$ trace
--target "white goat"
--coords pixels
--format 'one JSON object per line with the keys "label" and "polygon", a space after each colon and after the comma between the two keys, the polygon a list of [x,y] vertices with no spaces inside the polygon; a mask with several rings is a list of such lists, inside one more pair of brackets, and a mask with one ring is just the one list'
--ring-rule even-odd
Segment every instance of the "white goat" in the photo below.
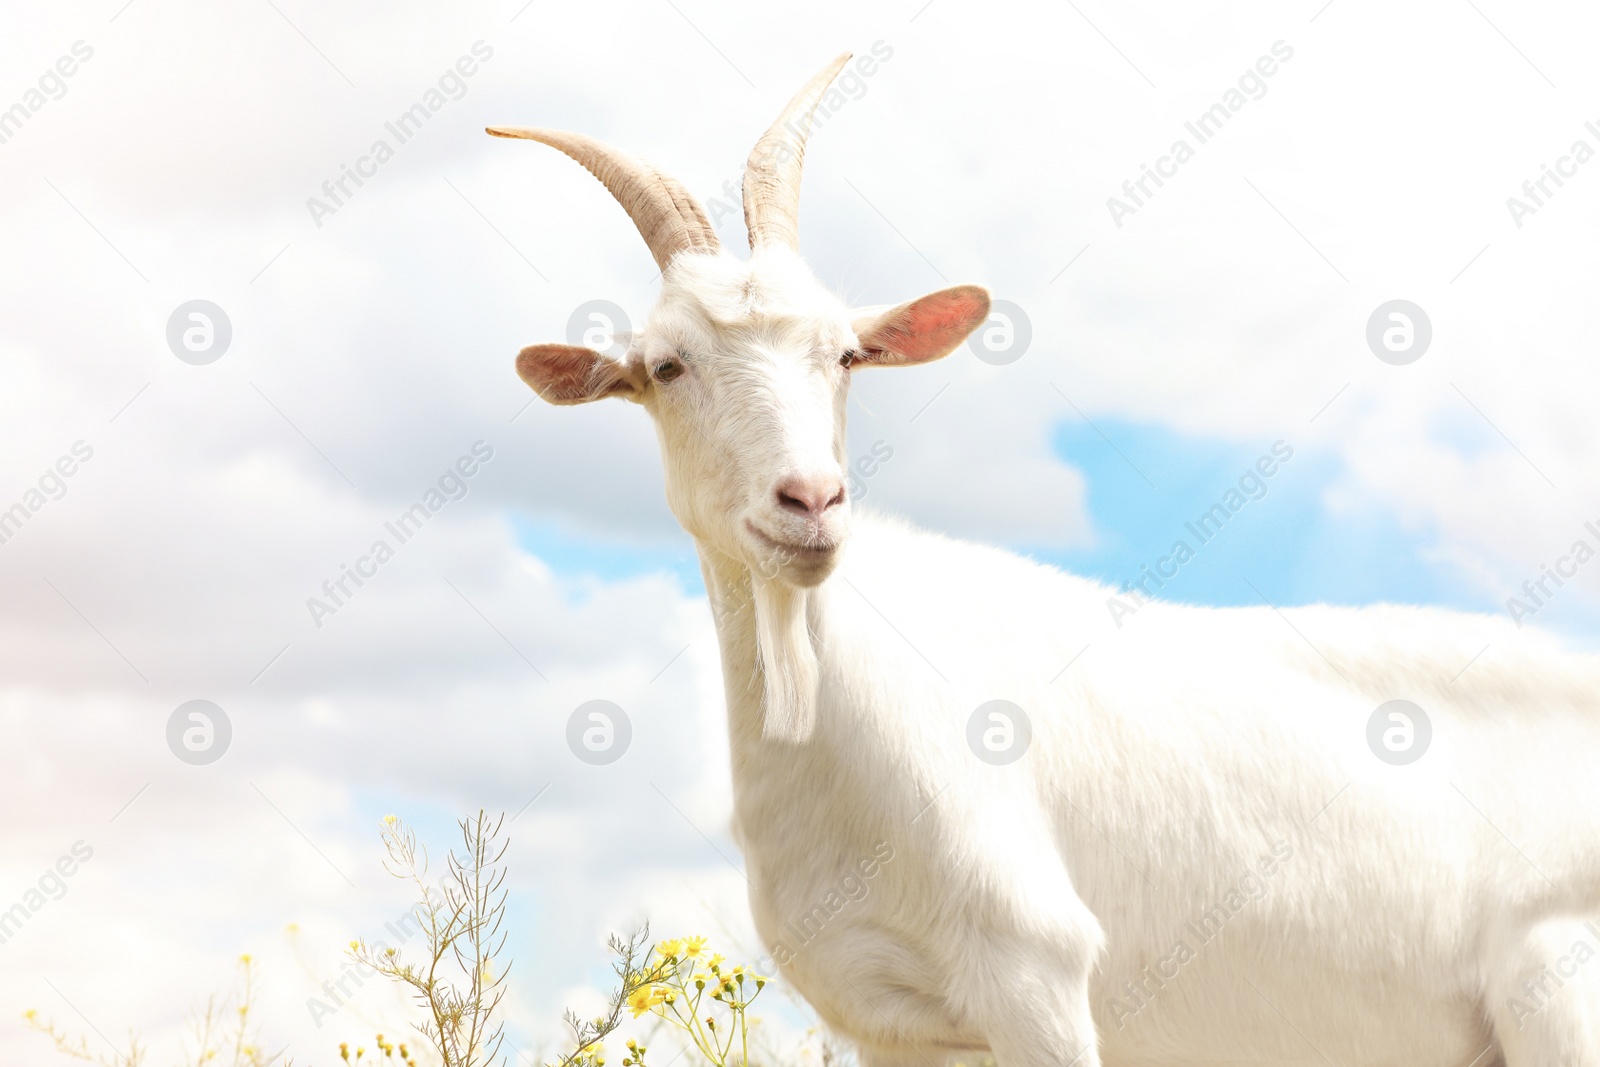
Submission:
{"label": "white goat", "polygon": [[[492,128],[554,146],[592,170],[630,213],[663,271],[660,301],[622,359],[559,343],[524,349],[517,373],[545,399],[563,405],[617,395],[643,405],[659,429],[670,507],[697,543],[721,647],[730,726],[736,835],[747,857],[754,919],[781,969],[830,1025],[857,1041],[866,1067],[916,1067],[989,1050],[1001,1066],[1292,1062],[1419,1067],[1600,1065],[1600,663],[1486,618],[1400,607],[1296,610],[1292,625],[1269,608],[1219,610],[1150,603],[1122,630],[1111,629],[1104,588],[1008,554],[872,518],[849,524],[844,483],[846,389],[856,368],[924,363],[950,353],[989,313],[984,290],[957,286],[884,311],[851,312],[818,284],[795,250],[799,176],[810,115],[848,55],[811,80],[753,150],[744,182],[749,261],[723,251],[697,202],[673,179],[576,133]],[[1375,707],[1400,696],[1420,703],[1432,721],[1432,748],[1409,767],[1380,762],[1365,740]],[[1032,735],[1022,759],[994,766],[967,737],[986,728]],[[998,698],[1022,708],[991,719],[974,711]],[[1091,647],[1070,670],[1056,671],[1087,638]],[[1494,650],[1456,679],[1486,643]]]}

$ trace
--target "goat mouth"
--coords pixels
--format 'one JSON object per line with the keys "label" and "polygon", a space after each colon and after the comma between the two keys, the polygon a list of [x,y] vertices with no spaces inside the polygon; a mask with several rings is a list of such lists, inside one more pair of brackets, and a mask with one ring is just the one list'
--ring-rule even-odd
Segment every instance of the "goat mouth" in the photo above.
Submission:
{"label": "goat mouth", "polygon": [[773,537],[763,531],[748,519],[744,526],[761,547],[772,554],[780,566],[785,562],[796,561],[811,563],[819,562],[828,558],[838,549],[839,543],[835,540],[819,538],[810,542],[792,542]]}

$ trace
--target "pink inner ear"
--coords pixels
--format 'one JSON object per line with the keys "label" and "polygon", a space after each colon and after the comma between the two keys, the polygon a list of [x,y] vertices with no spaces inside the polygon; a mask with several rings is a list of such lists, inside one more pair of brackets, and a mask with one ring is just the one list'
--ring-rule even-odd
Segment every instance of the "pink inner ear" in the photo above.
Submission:
{"label": "pink inner ear", "polygon": [[873,363],[914,363],[937,359],[949,353],[989,316],[990,300],[986,291],[976,286],[960,286],[931,294],[886,313],[860,339]]}
{"label": "pink inner ear", "polygon": [[622,368],[616,361],[585,347],[556,344],[543,344],[526,347],[517,356],[516,368],[518,375],[544,399],[554,404],[570,404],[586,402],[629,390],[631,386],[622,373]]}

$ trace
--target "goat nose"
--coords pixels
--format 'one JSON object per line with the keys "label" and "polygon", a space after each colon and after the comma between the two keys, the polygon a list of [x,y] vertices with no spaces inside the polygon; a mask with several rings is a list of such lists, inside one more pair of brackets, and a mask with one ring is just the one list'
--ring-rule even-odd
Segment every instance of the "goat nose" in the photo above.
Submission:
{"label": "goat nose", "polygon": [[776,490],[777,502],[782,509],[811,518],[821,518],[826,511],[844,502],[845,494],[843,483],[839,478],[830,476],[791,476],[780,482]]}

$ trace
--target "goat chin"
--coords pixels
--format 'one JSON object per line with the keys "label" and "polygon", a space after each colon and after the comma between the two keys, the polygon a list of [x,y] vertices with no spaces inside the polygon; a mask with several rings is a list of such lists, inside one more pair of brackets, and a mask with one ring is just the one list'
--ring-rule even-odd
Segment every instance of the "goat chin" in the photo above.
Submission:
{"label": "goat chin", "polygon": [[793,744],[806,741],[815,729],[819,667],[808,624],[808,591],[780,581],[752,576],[759,657],[763,675],[763,736],[769,740]]}

